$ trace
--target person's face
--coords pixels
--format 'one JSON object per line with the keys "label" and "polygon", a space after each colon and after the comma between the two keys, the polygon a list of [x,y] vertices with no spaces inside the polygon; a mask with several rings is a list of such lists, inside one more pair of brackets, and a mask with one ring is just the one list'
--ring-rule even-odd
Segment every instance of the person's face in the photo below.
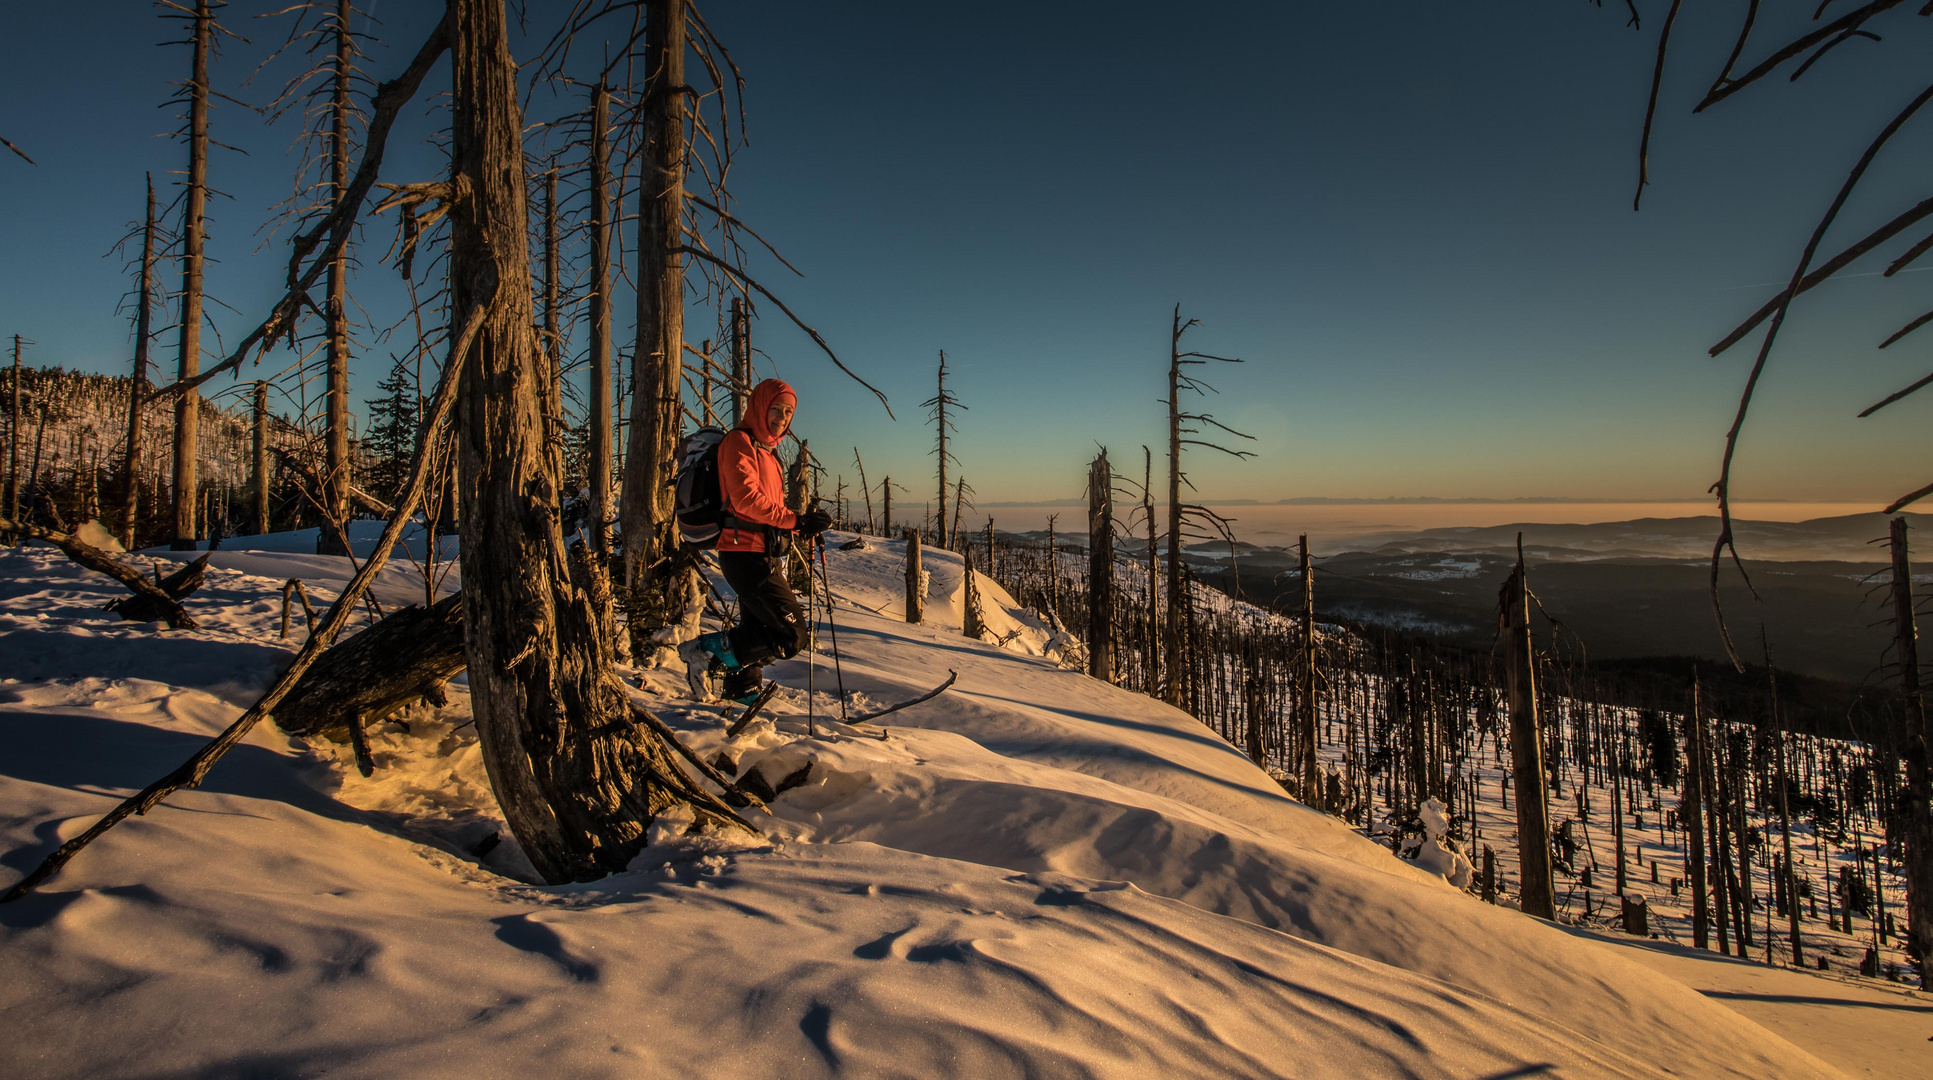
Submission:
{"label": "person's face", "polygon": [[767,426],[774,439],[782,437],[788,431],[790,422],[794,414],[794,407],[792,403],[782,398],[775,401],[769,406],[767,416]]}

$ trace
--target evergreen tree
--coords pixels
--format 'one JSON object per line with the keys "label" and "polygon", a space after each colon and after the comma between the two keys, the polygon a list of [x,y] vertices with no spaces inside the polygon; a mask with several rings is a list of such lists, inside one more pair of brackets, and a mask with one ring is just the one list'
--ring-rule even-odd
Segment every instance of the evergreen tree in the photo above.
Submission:
{"label": "evergreen tree", "polygon": [[369,410],[369,427],[364,445],[371,462],[368,477],[373,494],[386,501],[394,501],[407,479],[415,445],[419,408],[419,396],[405,361],[399,359],[393,364],[390,375],[377,386],[383,395],[365,402]]}

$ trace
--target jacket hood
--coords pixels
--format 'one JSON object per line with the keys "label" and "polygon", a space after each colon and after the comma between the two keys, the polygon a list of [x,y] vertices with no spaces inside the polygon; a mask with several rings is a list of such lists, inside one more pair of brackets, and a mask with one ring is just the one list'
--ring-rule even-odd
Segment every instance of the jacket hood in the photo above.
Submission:
{"label": "jacket hood", "polygon": [[740,425],[752,435],[756,441],[769,446],[776,446],[786,433],[785,428],[775,432],[769,429],[767,418],[771,404],[782,400],[791,402],[795,410],[797,406],[796,394],[788,384],[778,379],[766,379],[757,384],[751,392],[746,415]]}

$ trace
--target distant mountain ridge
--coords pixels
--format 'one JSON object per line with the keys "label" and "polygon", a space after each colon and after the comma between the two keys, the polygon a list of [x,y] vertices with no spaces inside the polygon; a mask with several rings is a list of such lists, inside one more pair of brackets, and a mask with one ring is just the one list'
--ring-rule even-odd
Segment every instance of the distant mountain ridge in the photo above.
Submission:
{"label": "distant mountain ridge", "polygon": [[[1521,532],[1527,553],[1548,561],[1625,557],[1708,558],[1720,527],[1716,514],[1585,524],[1510,523],[1505,525],[1444,527],[1366,536],[1349,545],[1357,550],[1388,554],[1432,552],[1490,553],[1513,549]],[[1818,561],[1885,562],[1889,516],[1871,513],[1786,522],[1733,520],[1740,556],[1749,561]],[[1933,515],[1906,513],[1911,533],[1922,533],[1933,526]]]}

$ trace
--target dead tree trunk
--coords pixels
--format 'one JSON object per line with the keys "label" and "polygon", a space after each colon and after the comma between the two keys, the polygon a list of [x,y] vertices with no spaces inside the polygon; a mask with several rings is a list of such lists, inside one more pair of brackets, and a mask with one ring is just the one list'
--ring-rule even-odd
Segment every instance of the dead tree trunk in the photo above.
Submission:
{"label": "dead tree trunk", "polygon": [[[177,377],[184,380],[199,374],[200,336],[202,319],[208,130],[208,66],[214,18],[209,0],[195,0],[192,37],[192,71],[189,86],[189,165],[182,234],[183,276]],[[191,388],[176,397],[173,475],[173,523],[172,550],[194,550],[197,533],[199,391]]]}
{"label": "dead tree trunk", "polygon": [[892,517],[891,484],[890,476],[886,476],[882,483],[882,523],[881,528],[882,534],[890,534],[892,530]]}
{"label": "dead tree trunk", "polygon": [[855,463],[859,473],[860,485],[865,502],[867,518],[867,534],[879,535],[875,531],[875,524],[870,490],[864,472],[863,463],[858,449],[855,445],[854,449]]}
{"label": "dead tree trunk", "polygon": [[534,333],[516,67],[508,48],[503,0],[450,0],[446,15],[453,72],[451,248],[452,302],[461,322],[478,321],[473,342],[455,363],[465,365],[454,430],[465,504],[460,519],[467,666],[479,741],[499,806],[526,853],[547,882],[586,880],[620,870],[645,843],[647,826],[659,812],[681,801],[695,805],[703,821],[736,820],[688,783],[662,743],[631,725],[628,696],[611,669],[612,655],[588,598],[572,582],[557,513],[558,497],[546,459],[540,389],[548,368]]}
{"label": "dead tree trunk", "polygon": [[547,171],[543,228],[545,291],[545,307],[543,317],[543,349],[548,362],[548,373],[544,385],[545,424],[548,459],[561,487],[563,472],[564,417],[562,383],[562,345],[558,313],[559,295],[558,281],[557,198],[558,175],[555,169]]}
{"label": "dead tree trunk", "polygon": [[1151,466],[1151,450],[1144,444],[1143,514],[1146,532],[1146,553],[1147,575],[1145,600],[1147,632],[1144,636],[1143,681],[1142,691],[1154,696],[1160,683],[1162,651],[1158,640],[1161,635],[1156,631],[1161,624],[1157,569],[1156,524],[1152,509]]}
{"label": "dead tree trunk", "polygon": [[139,453],[142,431],[141,413],[149,363],[148,352],[151,329],[156,236],[157,230],[156,203],[151,174],[147,175],[147,198],[140,275],[137,292],[136,335],[134,366],[130,387],[123,469],[124,481],[121,528],[123,546],[131,551],[136,547],[135,531],[139,490]]}
{"label": "dead tree trunk", "polygon": [[951,422],[948,413],[948,406],[958,406],[958,402],[946,390],[947,365],[944,350],[939,353],[936,395],[922,405],[930,409],[936,425],[938,494],[937,513],[935,520],[936,542],[941,549],[950,549],[951,541],[947,511],[948,490],[947,467],[950,461],[947,445]]}
{"label": "dead tree trunk", "polygon": [[253,403],[252,445],[250,486],[254,535],[265,535],[269,529],[268,409],[268,383],[259,380],[255,385]]}
{"label": "dead tree trunk", "polygon": [[[958,537],[960,530],[960,523],[967,492],[967,486],[962,475],[957,479],[954,502],[954,508],[951,529],[953,536]],[[989,573],[991,574],[992,550],[992,541],[989,537]],[[989,523],[989,536],[991,535],[991,517]]]}
{"label": "dead tree trunk", "polygon": [[[326,268],[326,327],[325,468],[319,495],[326,519],[346,523],[351,515],[350,489],[354,482],[354,466],[349,447],[349,348],[347,302],[347,251],[346,244]],[[355,50],[349,27],[351,0],[338,0],[333,20],[336,49],[332,62],[328,197],[331,205],[339,202],[348,185],[351,111],[350,86]],[[317,554],[346,555],[346,524],[342,531],[325,527],[317,531]]]}
{"label": "dead tree trunk", "polygon": [[1301,684],[1298,723],[1298,772],[1302,789],[1300,797],[1307,803],[1317,799],[1318,774],[1317,767],[1317,716],[1316,699],[1318,680],[1314,610],[1313,572],[1307,534],[1300,536],[1300,567],[1303,583],[1301,650],[1298,667]]}
{"label": "dead tree trunk", "polygon": [[[650,588],[649,569],[671,549],[669,477],[681,422],[684,299],[683,234],[684,199],[686,6],[684,0],[648,0],[646,7],[647,79],[642,109],[644,165],[639,190],[639,262],[632,404],[621,508],[626,585],[635,590]],[[633,616],[634,645],[643,646],[641,635],[652,629]]]}
{"label": "dead tree trunk", "polygon": [[1545,771],[1532,638],[1530,630],[1529,594],[1519,535],[1517,566],[1505,586],[1503,609],[1511,645],[1507,673],[1510,707],[1512,774],[1517,793],[1516,812],[1519,836],[1520,902],[1523,911],[1548,920],[1555,917]]}
{"label": "dead tree trunk", "polygon": [[1688,872],[1692,894],[1693,945],[1700,949],[1709,949],[1709,928],[1711,917],[1708,896],[1704,829],[1706,780],[1704,762],[1705,733],[1701,712],[1700,687],[1694,676],[1690,714],[1687,718],[1685,754],[1687,758],[1686,787],[1682,813],[1685,819]]}
{"label": "dead tree trunk", "polygon": [[803,513],[806,508],[806,500],[808,477],[810,470],[811,458],[808,441],[802,439],[799,443],[799,450],[793,461],[787,470],[786,483],[786,506],[796,514]]}
{"label": "dead tree trunk", "polygon": [[1181,374],[1179,348],[1182,326],[1177,305],[1173,319],[1169,376],[1168,417],[1167,591],[1163,646],[1166,661],[1163,698],[1168,704],[1180,707],[1184,696],[1184,673],[1178,661],[1181,656],[1181,523],[1182,519],[1180,458],[1182,435],[1180,402]]}
{"label": "dead tree trunk", "polygon": [[13,362],[11,372],[11,404],[9,430],[8,497],[8,519],[14,521],[21,521],[19,472],[21,409],[21,368],[22,336],[16,333],[13,337]]}
{"label": "dead tree trunk", "polygon": [[1622,897],[1626,891],[1628,874],[1624,828],[1622,738],[1620,734],[1613,746],[1611,757],[1611,791],[1615,872],[1615,892]]}
{"label": "dead tree trunk", "polygon": [[751,348],[749,340],[749,308],[744,296],[734,296],[731,302],[732,339],[731,344],[732,424],[735,428],[742,423],[748,405],[751,386]]}
{"label": "dead tree trunk", "polygon": [[1907,900],[1910,950],[1919,964],[1922,988],[1933,988],[1933,773],[1929,769],[1930,748],[1933,744],[1933,730],[1929,728],[1918,663],[1913,592],[1905,517],[1895,517],[1890,528],[1897,659],[1900,671],[1905,727],[1901,741],[1906,761]]}
{"label": "dead tree trunk", "polygon": [[593,526],[590,546],[597,560],[609,565],[613,461],[610,278],[610,200],[609,89],[601,79],[593,95],[591,161],[591,294],[589,300],[589,403],[588,474],[590,515]]}
{"label": "dead tree trunk", "polygon": [[1768,664],[1770,680],[1774,736],[1777,740],[1776,762],[1783,854],[1782,864],[1779,869],[1780,889],[1785,898],[1792,962],[1795,967],[1803,967],[1804,957],[1796,877],[1793,860],[1789,798],[1790,781],[1787,775],[1787,756],[1785,735],[1778,723],[1778,702],[1776,678],[1772,675]]}
{"label": "dead tree trunk", "polygon": [[[1113,560],[1112,477],[1106,451],[1102,450],[1090,466],[1088,486],[1089,546],[1087,651],[1089,675],[1103,681],[1113,681]],[[1050,547],[1050,574],[1058,575]]]}
{"label": "dead tree trunk", "polygon": [[905,619],[907,623],[919,624],[923,618],[924,585],[921,564],[920,538],[917,529],[908,529],[906,535],[905,598]]}
{"label": "dead tree trunk", "polygon": [[983,640],[987,633],[984,621],[982,606],[978,590],[971,541],[963,541],[962,631],[964,636],[977,641]]}

